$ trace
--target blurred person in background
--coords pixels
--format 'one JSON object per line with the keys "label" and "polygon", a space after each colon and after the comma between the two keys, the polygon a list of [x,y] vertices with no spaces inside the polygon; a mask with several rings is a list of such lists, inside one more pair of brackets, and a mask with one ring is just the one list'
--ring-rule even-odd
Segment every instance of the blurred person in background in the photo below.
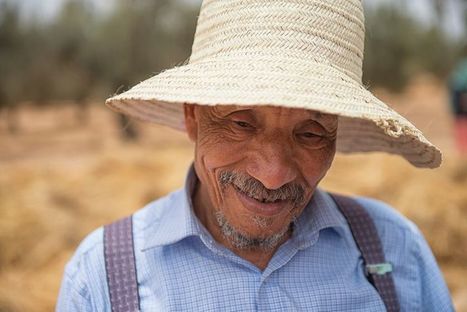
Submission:
{"label": "blurred person in background", "polygon": [[430,249],[417,227],[386,204],[369,198],[344,196],[327,192],[318,187],[332,164],[336,151],[351,153],[377,151],[399,155],[418,168],[437,168],[441,162],[441,152],[413,125],[365,89],[361,82],[364,38],[364,16],[361,0],[343,0],[225,1],[205,0],[202,5],[189,63],[163,72],[106,101],[107,105],[117,111],[139,119],[166,125],[185,131],[195,145],[194,162],[188,173],[184,188],[149,204],[131,216],[96,230],[84,240],[66,267],[56,311],[297,311],[453,311],[450,295]]}
{"label": "blurred person in background", "polygon": [[467,156],[467,58],[464,58],[455,69],[450,80],[451,102],[451,106],[454,116],[455,137],[458,150],[462,156]]}

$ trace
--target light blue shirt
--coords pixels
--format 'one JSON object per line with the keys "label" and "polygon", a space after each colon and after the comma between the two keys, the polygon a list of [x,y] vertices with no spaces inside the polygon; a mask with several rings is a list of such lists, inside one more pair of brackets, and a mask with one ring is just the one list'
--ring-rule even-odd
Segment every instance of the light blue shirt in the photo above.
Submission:
{"label": "light blue shirt", "polygon": [[[310,202],[296,222],[291,238],[279,248],[264,271],[236,255],[215,241],[193,213],[190,196],[196,179],[191,172],[184,188],[149,204],[134,214],[134,233],[137,274],[142,311],[386,311],[379,295],[364,275],[361,256],[345,219],[327,193],[318,188]],[[382,242],[386,258],[393,266],[393,275],[402,311],[453,311],[451,299],[442,276],[430,249],[416,226],[385,204],[375,200],[359,197],[358,202],[367,208],[374,221]],[[89,235],[81,244],[65,269],[56,311],[110,311],[110,305],[103,253],[103,231],[102,227]]]}

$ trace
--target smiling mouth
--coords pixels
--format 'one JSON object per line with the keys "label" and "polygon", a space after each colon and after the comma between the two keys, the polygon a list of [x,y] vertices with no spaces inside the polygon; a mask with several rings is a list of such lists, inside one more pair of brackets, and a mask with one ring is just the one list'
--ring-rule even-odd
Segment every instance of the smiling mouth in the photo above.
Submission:
{"label": "smiling mouth", "polygon": [[260,203],[265,204],[281,203],[286,201],[286,200],[278,198],[279,199],[269,200],[269,199],[264,197],[254,196],[254,194],[248,193],[244,191],[234,184],[232,184],[232,185],[236,191],[247,197],[252,199]]}

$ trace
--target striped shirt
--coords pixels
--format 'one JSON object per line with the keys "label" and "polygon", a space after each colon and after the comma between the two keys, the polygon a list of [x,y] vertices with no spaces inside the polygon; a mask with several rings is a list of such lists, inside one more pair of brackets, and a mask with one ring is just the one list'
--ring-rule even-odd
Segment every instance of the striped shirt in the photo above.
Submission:
{"label": "striped shirt", "polygon": [[[149,204],[134,214],[133,225],[138,286],[142,311],[386,311],[379,295],[364,275],[361,256],[345,219],[327,193],[318,188],[301,215],[295,222],[293,235],[276,252],[266,268],[262,271],[216,242],[194,214],[190,196],[197,178],[191,170],[184,188]],[[453,311],[450,295],[431,251],[417,227],[386,204],[368,198],[358,197],[357,201],[367,209],[374,221],[382,242],[386,259],[393,264],[393,276],[402,311]],[[83,241],[66,267],[57,304],[56,311],[110,311],[110,305],[103,253],[103,231],[102,227],[93,232]]]}

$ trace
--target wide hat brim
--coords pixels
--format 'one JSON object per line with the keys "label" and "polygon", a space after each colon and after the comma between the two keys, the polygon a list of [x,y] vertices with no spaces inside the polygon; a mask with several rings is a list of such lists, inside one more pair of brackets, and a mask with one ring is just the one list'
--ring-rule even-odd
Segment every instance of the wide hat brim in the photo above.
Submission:
{"label": "wide hat brim", "polygon": [[339,121],[337,143],[337,150],[344,153],[368,152],[377,151],[400,155],[416,167],[425,168],[435,168],[440,166],[442,159],[441,151],[427,140],[419,130],[407,120],[377,98],[362,85],[335,66],[322,60],[300,59],[282,54],[264,53],[260,55],[215,56],[167,70],[138,84],[128,91],[108,99],[106,103],[110,108],[140,120],[166,125],[179,130],[185,130],[184,121],[183,104],[214,105],[242,105],[279,106],[291,108],[303,108],[338,115]]}

